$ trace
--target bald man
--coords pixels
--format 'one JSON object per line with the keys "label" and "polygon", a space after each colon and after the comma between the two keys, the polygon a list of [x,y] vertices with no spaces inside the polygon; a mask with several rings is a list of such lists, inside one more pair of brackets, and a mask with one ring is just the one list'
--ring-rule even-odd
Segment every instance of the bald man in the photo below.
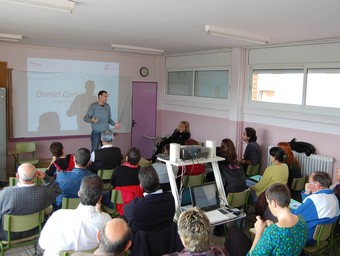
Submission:
{"label": "bald man", "polygon": [[[62,192],[53,179],[44,173],[37,170],[35,168],[31,163],[24,163],[19,166],[16,176],[18,180],[18,182],[16,186],[7,187],[0,191],[0,240],[7,239],[7,235],[3,229],[2,218],[4,214],[23,215],[34,213],[43,210],[52,204],[55,200],[57,196]],[[36,229],[31,231],[20,233],[15,233],[12,235],[12,239],[17,239],[26,237],[36,233]],[[35,181],[36,177],[42,181],[42,185],[36,186]]]}
{"label": "bald man", "polygon": [[99,243],[99,248],[94,253],[94,254],[78,252],[73,254],[75,256],[98,255],[111,256],[121,256],[125,254],[123,253],[127,251],[131,245],[131,232],[128,225],[123,219],[119,218],[115,218],[108,222],[106,224],[103,228],[99,230],[97,236]]}

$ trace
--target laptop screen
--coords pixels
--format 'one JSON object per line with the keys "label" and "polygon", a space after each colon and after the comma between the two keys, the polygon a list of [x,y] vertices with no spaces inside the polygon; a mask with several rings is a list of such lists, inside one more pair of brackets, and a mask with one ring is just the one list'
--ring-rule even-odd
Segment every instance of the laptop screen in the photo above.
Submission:
{"label": "laptop screen", "polygon": [[218,208],[220,207],[218,193],[215,181],[210,183],[206,183],[199,185],[191,186],[190,189],[191,197],[193,206],[195,207],[196,206],[200,208],[205,211],[207,211]]}

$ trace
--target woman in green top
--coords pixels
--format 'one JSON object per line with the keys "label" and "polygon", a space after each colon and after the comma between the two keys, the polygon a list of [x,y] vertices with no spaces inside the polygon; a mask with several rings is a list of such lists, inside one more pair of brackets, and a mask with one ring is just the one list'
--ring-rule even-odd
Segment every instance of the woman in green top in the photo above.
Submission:
{"label": "woman in green top", "polygon": [[[255,185],[250,187],[250,189],[254,192],[252,193],[251,194],[251,199],[250,199],[253,204],[255,204],[258,196],[263,192],[271,185],[275,183],[287,184],[289,171],[288,172],[288,167],[284,162],[285,154],[283,150],[279,147],[272,147],[269,152],[270,153],[272,165],[266,168],[260,181],[255,184]],[[256,197],[255,195],[256,192]]]}
{"label": "woman in green top", "polygon": [[288,189],[285,185],[276,183],[270,186],[265,193],[269,208],[272,213],[278,220],[278,222],[274,224],[270,221],[265,222],[258,216],[255,224],[256,234],[251,248],[247,255],[261,255],[261,256],[265,255],[269,256],[272,255],[299,256],[305,245],[307,237],[307,225],[301,216],[298,216],[291,213],[289,208],[290,198],[290,193]]}

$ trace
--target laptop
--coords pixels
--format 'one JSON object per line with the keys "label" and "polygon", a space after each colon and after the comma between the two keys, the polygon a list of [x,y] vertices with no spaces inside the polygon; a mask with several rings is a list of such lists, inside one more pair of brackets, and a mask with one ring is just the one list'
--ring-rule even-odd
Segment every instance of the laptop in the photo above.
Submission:
{"label": "laptop", "polygon": [[190,187],[190,192],[192,204],[193,207],[198,207],[204,211],[209,219],[211,224],[215,225],[227,222],[227,221],[238,217],[227,209],[220,206],[220,201],[219,199],[217,187],[215,182],[210,182],[202,184],[193,186]]}

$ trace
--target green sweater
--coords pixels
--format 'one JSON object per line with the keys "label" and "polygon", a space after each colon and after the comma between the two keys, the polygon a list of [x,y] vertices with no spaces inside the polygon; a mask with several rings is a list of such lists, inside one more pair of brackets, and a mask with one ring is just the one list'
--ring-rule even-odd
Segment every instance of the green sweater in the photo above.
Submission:
{"label": "green sweater", "polygon": [[252,190],[254,190],[258,196],[263,192],[271,185],[275,183],[278,183],[287,184],[288,180],[288,173],[289,175],[288,166],[285,164],[280,164],[278,165],[272,165],[267,167],[264,172],[263,176],[259,182],[257,184],[253,186]]}

